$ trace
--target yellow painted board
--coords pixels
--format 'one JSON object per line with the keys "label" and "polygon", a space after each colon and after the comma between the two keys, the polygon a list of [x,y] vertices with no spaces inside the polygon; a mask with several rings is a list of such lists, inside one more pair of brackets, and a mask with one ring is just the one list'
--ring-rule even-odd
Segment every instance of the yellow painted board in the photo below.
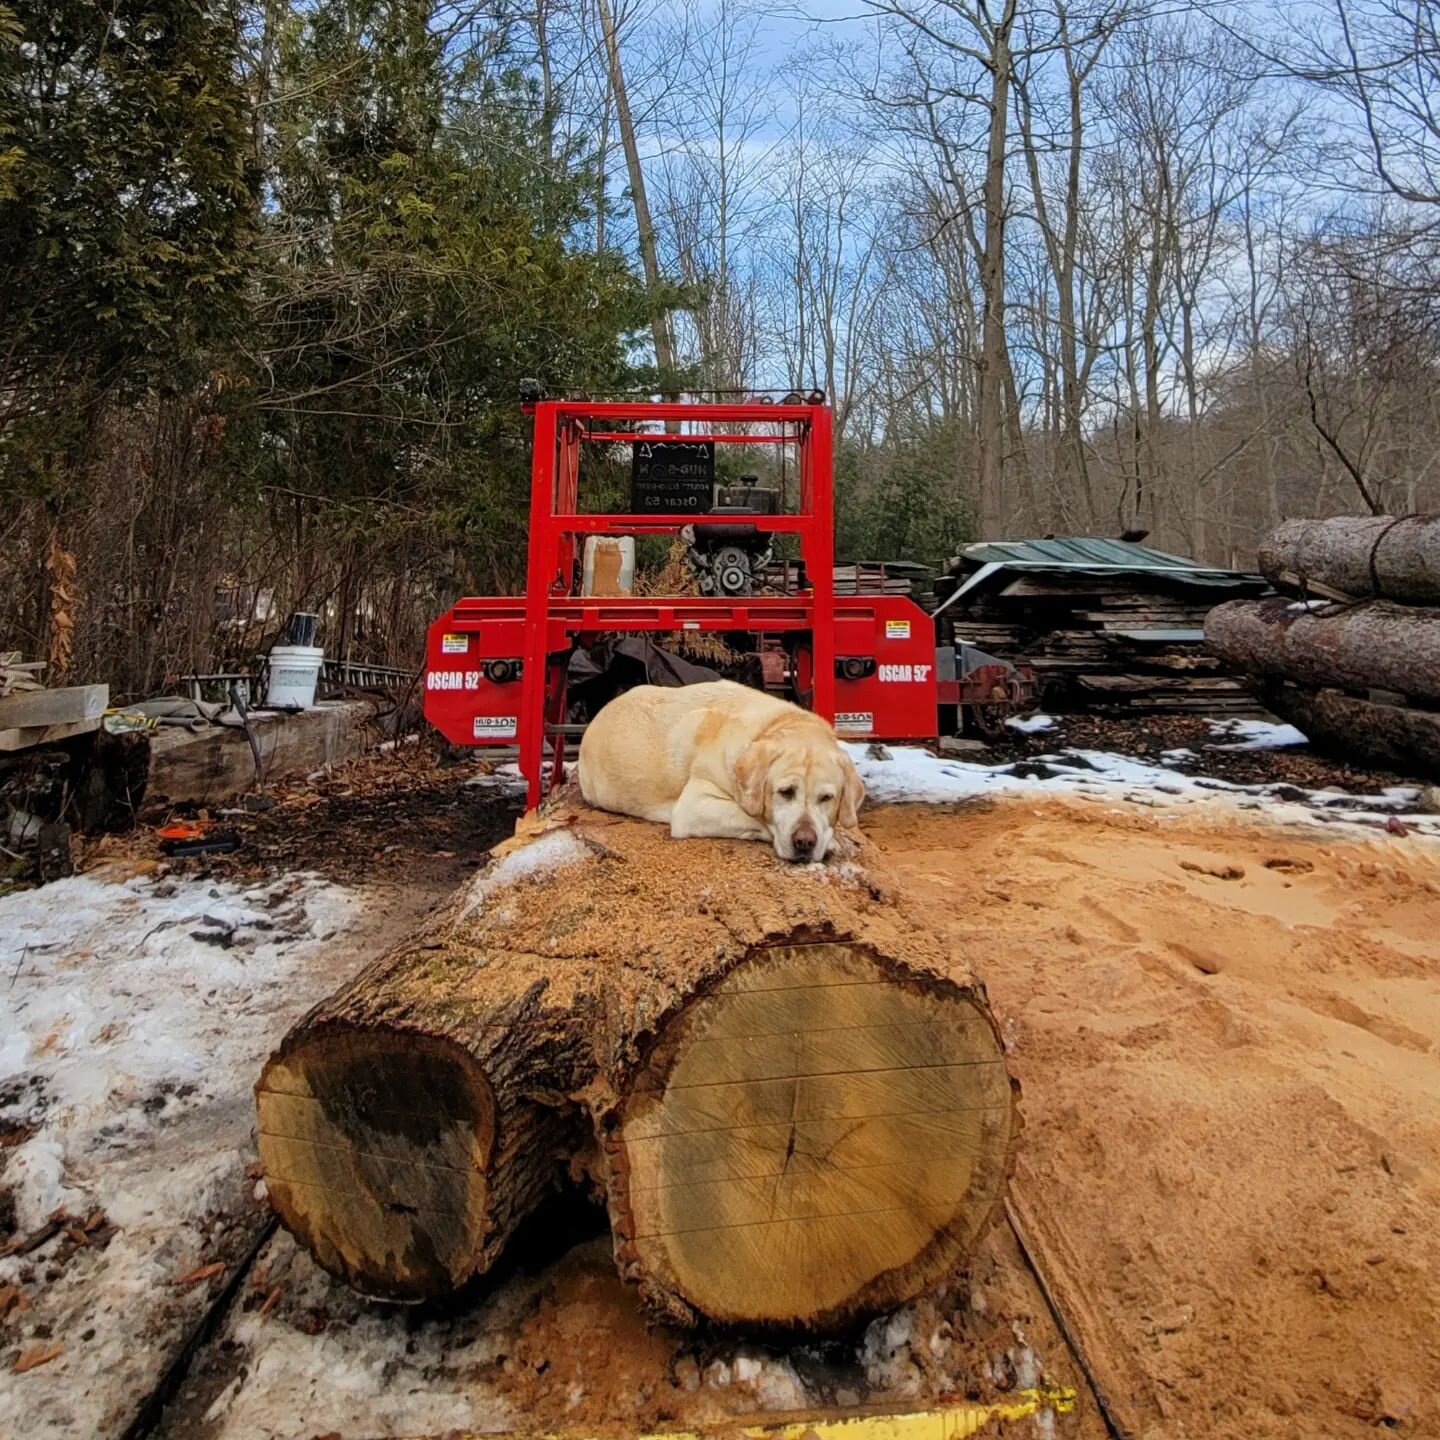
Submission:
{"label": "yellow painted board", "polygon": [[[1050,1411],[1064,1415],[1074,1409],[1076,1397],[1074,1389],[1058,1387],[1021,1390],[1005,1401],[984,1405],[964,1403],[910,1413],[857,1413],[819,1417],[739,1417],[695,1430],[672,1430],[636,1435],[632,1440],[967,1440],[993,1422],[1019,1420]],[[614,1440],[621,1431],[576,1431],[524,1436],[451,1432],[446,1440]]]}

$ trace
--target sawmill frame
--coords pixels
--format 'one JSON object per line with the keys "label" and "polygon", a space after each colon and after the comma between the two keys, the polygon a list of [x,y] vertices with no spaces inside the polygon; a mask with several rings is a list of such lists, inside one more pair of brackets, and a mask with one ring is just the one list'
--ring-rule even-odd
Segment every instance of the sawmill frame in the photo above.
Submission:
{"label": "sawmill frame", "polygon": [[[530,809],[538,805],[566,760],[568,659],[575,644],[606,633],[735,632],[793,637],[794,696],[852,739],[924,739],[936,733],[937,673],[933,623],[909,597],[888,595],[835,596],[832,411],[824,403],[695,403],[540,399],[523,405],[534,424],[526,582],[524,596],[464,598],[432,625],[427,646],[426,718],[456,744],[516,745]],[[587,596],[576,592],[585,536],[677,535],[684,526],[735,525],[735,513],[588,513],[579,508],[580,451],[586,442],[629,444],[646,439],[791,448],[799,488],[796,513],[743,515],[756,532],[797,536],[802,584],[788,594],[748,596]]]}

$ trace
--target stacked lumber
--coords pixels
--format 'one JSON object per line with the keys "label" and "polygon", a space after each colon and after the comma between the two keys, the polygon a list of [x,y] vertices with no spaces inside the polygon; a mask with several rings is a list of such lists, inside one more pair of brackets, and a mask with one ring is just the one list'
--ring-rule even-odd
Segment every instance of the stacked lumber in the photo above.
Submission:
{"label": "stacked lumber", "polygon": [[[926,610],[934,608],[933,573],[927,566],[908,562],[863,561],[837,564],[832,568],[836,595],[896,595],[912,598]],[[775,561],[766,566],[760,575],[765,584],[782,591],[792,587],[795,580],[794,562]]]}
{"label": "stacked lumber", "polygon": [[1214,609],[1206,625],[1206,639],[1216,655],[1258,679],[1266,706],[1304,731],[1316,747],[1440,777],[1440,604],[1440,516],[1342,518],[1320,521],[1292,521],[1280,527],[1259,548],[1261,568],[1288,595],[1262,600],[1234,601]]}
{"label": "stacked lumber", "polygon": [[1187,593],[1134,589],[1135,576],[1080,576],[1070,577],[1022,576],[999,590],[977,595],[952,622],[953,641],[972,645],[1000,659],[1033,667],[1044,704],[1124,714],[1187,713],[1226,715],[1255,713],[1257,706],[1248,686],[1202,643],[1210,600]]}
{"label": "stacked lumber", "polygon": [[671,1320],[831,1330],[924,1293],[962,1267],[1003,1196],[1016,1120],[1012,1086],[982,987],[909,910],[873,853],[823,867],[787,866],[760,844],[671,840],[662,827],[590,811],[562,792],[420,934],[381,957],[292,1028],[257,1083],[259,1150],[269,1193],[280,1218],[325,1267],[365,1293],[404,1301],[449,1295],[493,1265],[517,1227],[564,1175],[588,1179],[608,1204],[617,1267],[652,1313]]}
{"label": "stacked lumber", "polygon": [[19,651],[0,652],[0,753],[18,751],[55,743],[98,730],[109,699],[107,685],[85,685],[46,690],[39,676],[46,662],[23,660]]}
{"label": "stacked lumber", "polygon": [[45,688],[38,674],[46,668],[46,661],[24,661],[20,651],[0,652],[0,700],[11,694]]}

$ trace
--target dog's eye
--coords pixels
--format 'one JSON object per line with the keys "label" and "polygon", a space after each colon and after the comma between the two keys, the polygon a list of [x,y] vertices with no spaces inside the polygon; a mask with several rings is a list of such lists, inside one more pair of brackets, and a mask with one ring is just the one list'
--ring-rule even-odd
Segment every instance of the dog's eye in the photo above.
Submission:
{"label": "dog's eye", "polygon": [[819,795],[818,799],[821,804],[827,804],[831,802],[835,799],[833,792],[824,792]]}
{"label": "dog's eye", "polygon": [[780,799],[788,801],[792,800],[796,797],[797,789],[794,785],[788,785],[779,788],[777,792]]}

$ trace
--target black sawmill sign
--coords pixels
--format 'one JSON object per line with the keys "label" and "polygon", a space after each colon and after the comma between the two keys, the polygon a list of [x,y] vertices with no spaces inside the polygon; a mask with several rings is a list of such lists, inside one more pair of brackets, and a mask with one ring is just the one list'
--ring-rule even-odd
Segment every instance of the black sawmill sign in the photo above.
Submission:
{"label": "black sawmill sign", "polygon": [[709,513],[713,505],[715,470],[715,449],[713,441],[667,440],[645,438],[636,440],[632,449],[631,514]]}

